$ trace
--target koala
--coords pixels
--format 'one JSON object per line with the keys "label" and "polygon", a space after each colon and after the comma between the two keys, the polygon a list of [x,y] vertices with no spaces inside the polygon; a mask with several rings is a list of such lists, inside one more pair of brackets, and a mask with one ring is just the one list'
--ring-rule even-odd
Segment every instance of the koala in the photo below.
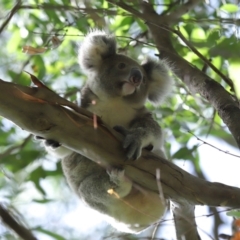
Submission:
{"label": "koala", "polygon": [[[115,37],[97,29],[89,33],[81,44],[79,51],[79,62],[80,66],[87,76],[87,81],[81,91],[81,107],[82,107],[99,116],[105,124],[123,135],[123,149],[126,154],[126,159],[135,160],[140,157],[143,148],[150,150],[160,156],[165,157],[163,146],[163,135],[160,127],[151,114],[146,108],[144,103],[148,100],[158,105],[167,95],[171,91],[172,80],[168,73],[168,68],[163,61],[157,61],[150,59],[141,64],[129,57],[117,53],[117,49]],[[116,228],[121,231],[132,233],[137,233],[145,229],[159,220],[165,212],[165,203],[160,199],[158,194],[137,185],[128,178],[124,173],[124,169],[112,168],[106,170],[101,166],[87,158],[64,147],[59,143],[53,140],[45,140],[45,144],[52,149],[58,156],[62,158],[62,165],[63,171],[69,185],[82,201],[88,206],[103,214],[104,218]]]}

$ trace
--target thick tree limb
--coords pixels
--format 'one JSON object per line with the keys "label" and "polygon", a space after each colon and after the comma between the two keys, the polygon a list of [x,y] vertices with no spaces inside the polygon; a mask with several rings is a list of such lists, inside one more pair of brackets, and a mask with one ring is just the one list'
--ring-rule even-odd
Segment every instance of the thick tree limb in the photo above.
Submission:
{"label": "thick tree limb", "polygon": [[[156,179],[156,172],[159,170],[161,174],[160,182],[164,197],[171,200],[180,207],[175,212],[175,220],[176,224],[177,233],[186,233],[184,236],[186,240],[193,240],[192,235],[198,236],[195,225],[189,224],[189,220],[184,224],[180,224],[181,215],[176,218],[177,214],[182,213],[184,209],[182,206],[202,205],[240,207],[240,189],[228,186],[218,183],[211,183],[191,175],[172,163],[147,151],[143,151],[141,158],[134,162],[127,161],[122,148],[121,142],[114,132],[103,125],[99,124],[98,128],[94,129],[91,114],[85,110],[74,107],[79,113],[74,112],[61,106],[66,100],[59,97],[53,92],[39,84],[39,88],[30,88],[6,82],[0,80],[0,115],[10,120],[25,130],[36,135],[41,136],[47,139],[53,139],[58,141],[64,146],[69,148],[85,156],[106,168],[110,166],[120,166],[125,169],[126,174],[135,184],[159,193],[158,181]],[[194,216],[193,212],[190,211],[188,215]],[[189,226],[192,234],[189,235]],[[70,103],[65,105],[72,107]],[[182,228],[187,226],[187,230]]]}
{"label": "thick tree limb", "polygon": [[7,82],[0,81],[0,87],[1,91],[0,98],[0,115],[10,120],[25,130],[48,139],[53,139],[58,141],[67,147],[89,158],[105,167],[112,166],[121,166],[126,169],[126,173],[133,181],[142,186],[157,192],[159,191],[156,179],[156,170],[160,169],[161,181],[164,197],[178,201],[187,201],[191,204],[217,206],[240,207],[240,189],[222,184],[218,183],[213,183],[197,178],[186,172],[172,163],[162,158],[144,150],[141,158],[135,162],[131,161],[127,161],[120,142],[114,132],[99,124],[97,129],[93,129],[92,119],[87,115],[76,113],[59,105],[55,93],[52,92],[54,101],[52,101],[50,93],[44,87],[36,88],[30,88]]}
{"label": "thick tree limb", "polygon": [[[84,110],[79,111],[83,114],[77,114],[57,104],[65,102],[54,93],[40,85],[39,88],[30,88],[2,81],[0,81],[0,87],[1,91],[0,98],[0,115],[9,119],[22,128],[34,134],[49,139],[54,139],[71,149],[82,154],[107,168],[109,166],[120,166],[125,168],[126,175],[134,181],[138,185],[159,193],[158,183],[155,176],[157,169],[161,171],[160,180],[164,197],[173,200],[175,204],[181,203],[180,207],[198,204],[205,204],[215,206],[221,205],[233,207],[240,207],[240,189],[217,183],[211,183],[195,177],[186,172],[168,161],[143,150],[143,156],[136,162],[125,161],[125,156],[122,150],[121,143],[115,135],[105,127],[100,124],[96,130],[93,127],[91,115]],[[188,218],[184,225],[177,226],[177,233],[189,232],[189,229],[194,229]],[[174,208],[175,217],[180,211],[181,214],[181,208]],[[189,238],[187,233],[185,239],[194,240],[191,234]],[[183,222],[176,220],[180,218],[174,218],[177,224]],[[187,226],[187,231],[182,228]]]}

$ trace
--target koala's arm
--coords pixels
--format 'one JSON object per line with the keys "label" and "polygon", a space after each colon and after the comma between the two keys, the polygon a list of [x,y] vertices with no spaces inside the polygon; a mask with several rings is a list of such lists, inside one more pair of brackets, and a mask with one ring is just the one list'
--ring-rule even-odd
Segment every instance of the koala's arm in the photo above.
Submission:
{"label": "koala's arm", "polygon": [[137,117],[132,120],[128,129],[121,126],[114,127],[114,129],[124,135],[123,147],[127,150],[127,157],[130,159],[135,159],[139,158],[141,154],[142,148],[146,148],[158,155],[165,157],[163,146],[163,136],[161,128],[158,124],[153,118],[151,113],[147,112]]}

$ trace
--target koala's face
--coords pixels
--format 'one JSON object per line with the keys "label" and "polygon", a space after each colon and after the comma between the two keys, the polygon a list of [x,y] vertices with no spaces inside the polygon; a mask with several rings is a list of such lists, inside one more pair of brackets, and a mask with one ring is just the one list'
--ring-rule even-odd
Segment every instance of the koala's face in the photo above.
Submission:
{"label": "koala's face", "polygon": [[159,62],[149,59],[141,65],[127,56],[117,54],[117,49],[115,37],[102,31],[97,30],[89,33],[84,40],[79,50],[79,63],[82,69],[88,76],[88,86],[91,91],[100,98],[107,97],[121,97],[125,100],[136,103],[144,104],[147,99],[155,103],[159,103],[170,91],[172,84],[172,80],[168,74],[168,69],[164,63],[165,62]]}
{"label": "koala's face", "polygon": [[104,59],[99,69],[95,80],[97,81],[100,88],[107,94],[112,97],[118,96],[119,97],[125,97],[127,98],[136,96],[141,93],[141,96],[144,97],[144,93],[145,79],[146,78],[144,68],[135,61],[123,55],[116,54]]}

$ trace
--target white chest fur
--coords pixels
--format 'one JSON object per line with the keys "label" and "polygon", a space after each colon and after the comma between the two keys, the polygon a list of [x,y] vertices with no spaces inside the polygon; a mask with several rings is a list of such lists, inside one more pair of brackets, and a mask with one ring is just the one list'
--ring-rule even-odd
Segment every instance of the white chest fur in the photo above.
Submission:
{"label": "white chest fur", "polygon": [[88,110],[99,116],[103,121],[105,123],[110,127],[113,127],[117,125],[120,125],[127,128],[131,120],[135,117],[137,110],[137,109],[130,105],[130,104],[123,101],[122,98],[115,98],[111,99],[107,98],[109,99],[97,99],[95,102],[94,100],[92,104],[88,109]]}

